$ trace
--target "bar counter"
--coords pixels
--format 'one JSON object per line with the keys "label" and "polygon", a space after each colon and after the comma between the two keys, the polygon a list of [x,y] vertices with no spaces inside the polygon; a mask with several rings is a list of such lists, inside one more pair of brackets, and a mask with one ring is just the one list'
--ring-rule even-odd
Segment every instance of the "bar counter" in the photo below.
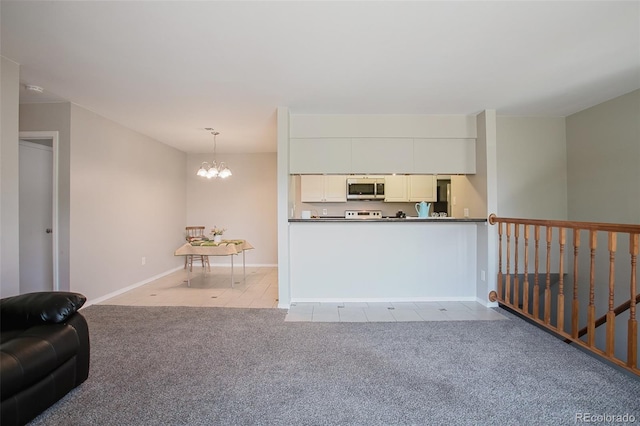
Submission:
{"label": "bar counter", "polygon": [[477,300],[478,271],[476,267],[478,228],[487,226],[486,218],[442,218],[406,219],[391,217],[376,219],[348,219],[336,217],[321,217],[309,219],[289,219],[290,265],[290,289],[292,302],[360,302]]}
{"label": "bar counter", "polygon": [[323,222],[334,223],[340,222],[349,223],[368,223],[377,222],[412,223],[450,223],[455,222],[478,223],[486,222],[487,218],[455,218],[451,217],[437,218],[421,218],[413,217],[407,218],[385,217],[377,219],[347,219],[343,217],[329,216],[325,217],[314,217],[310,219],[289,219],[289,223],[319,223]]}

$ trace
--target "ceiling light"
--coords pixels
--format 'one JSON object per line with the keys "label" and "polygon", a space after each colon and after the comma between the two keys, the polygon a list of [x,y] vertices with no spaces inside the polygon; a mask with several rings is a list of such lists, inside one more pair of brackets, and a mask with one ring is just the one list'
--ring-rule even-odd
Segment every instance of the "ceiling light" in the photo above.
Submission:
{"label": "ceiling light", "polygon": [[44,89],[42,87],[34,85],[25,85],[25,89],[28,91],[39,93],[43,93]]}
{"label": "ceiling light", "polygon": [[214,151],[213,149],[214,158],[211,163],[207,162],[203,162],[197,172],[197,176],[204,177],[208,179],[214,179],[219,177],[223,179],[231,176],[232,174],[231,170],[228,168],[224,162],[222,162],[218,165],[216,161],[216,136],[220,133],[211,128],[205,128],[213,135],[214,139]]}

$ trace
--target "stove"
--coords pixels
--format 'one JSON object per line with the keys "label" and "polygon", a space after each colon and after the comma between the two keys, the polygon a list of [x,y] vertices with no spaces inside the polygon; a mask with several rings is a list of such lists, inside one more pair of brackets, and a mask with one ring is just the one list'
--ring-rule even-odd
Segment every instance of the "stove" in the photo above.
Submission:
{"label": "stove", "polygon": [[382,210],[345,210],[345,219],[354,219],[358,220],[375,219],[382,219]]}

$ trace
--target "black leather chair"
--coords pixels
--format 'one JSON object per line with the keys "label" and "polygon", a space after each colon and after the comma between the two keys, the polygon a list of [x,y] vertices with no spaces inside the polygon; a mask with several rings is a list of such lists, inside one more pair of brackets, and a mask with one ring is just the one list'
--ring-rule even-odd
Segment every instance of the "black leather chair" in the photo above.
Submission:
{"label": "black leather chair", "polygon": [[0,425],[5,426],[26,424],[88,378],[90,354],[89,332],[85,318],[77,311],[87,300],[82,294],[65,292],[39,292],[0,299],[0,376],[1,410]]}

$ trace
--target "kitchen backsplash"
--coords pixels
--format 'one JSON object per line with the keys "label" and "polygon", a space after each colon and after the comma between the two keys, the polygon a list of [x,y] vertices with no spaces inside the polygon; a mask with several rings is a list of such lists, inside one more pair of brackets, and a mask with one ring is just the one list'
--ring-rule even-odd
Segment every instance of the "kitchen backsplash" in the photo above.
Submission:
{"label": "kitchen backsplash", "polygon": [[[402,211],[409,216],[418,216],[415,207],[415,202],[405,203],[407,202],[397,203],[392,203],[380,201],[349,201],[345,203],[299,203],[300,210],[296,211],[294,216],[299,218],[301,210],[310,210],[314,216],[333,216],[344,217],[345,210],[381,210],[384,216],[395,216],[398,211]],[[323,209],[326,209],[327,215],[323,214]],[[434,203],[432,203],[431,211],[432,213]]]}

